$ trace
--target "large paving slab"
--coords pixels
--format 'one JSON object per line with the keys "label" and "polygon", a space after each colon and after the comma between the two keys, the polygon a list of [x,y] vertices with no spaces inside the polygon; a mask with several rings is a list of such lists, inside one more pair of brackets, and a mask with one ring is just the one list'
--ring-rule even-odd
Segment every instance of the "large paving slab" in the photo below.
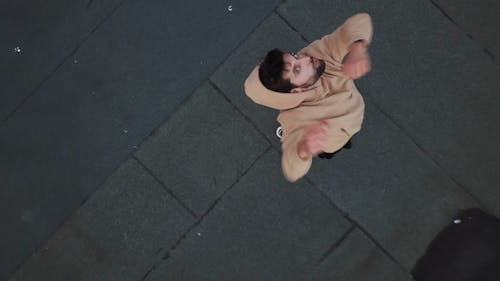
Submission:
{"label": "large paving slab", "polygon": [[463,189],[458,186],[405,135],[366,98],[367,103],[365,120],[362,131],[353,138],[353,147],[349,150],[343,150],[330,160],[315,159],[308,178],[322,190],[345,212],[374,238],[406,269],[410,270],[416,261],[424,252],[429,242],[452,218],[458,209],[474,206],[478,205]]}
{"label": "large paving slab", "polygon": [[[69,1],[57,0],[55,1],[1,1],[0,6],[0,34],[2,38],[0,42],[0,74],[0,83],[2,87],[2,102],[0,106],[0,121],[4,121],[10,113],[12,113],[21,102],[36,90],[37,86],[50,76],[57,67],[91,34],[93,29],[99,26],[124,0]],[[17,47],[21,48],[19,53],[13,50]]]}
{"label": "large paving slab", "polygon": [[295,184],[290,184],[284,180],[280,170],[280,155],[274,150],[269,150],[251,169],[218,203],[199,225],[194,228],[171,254],[169,258],[161,264],[144,280],[221,280],[300,280],[317,265],[321,258],[343,235],[351,227],[349,222],[343,217],[319,191],[303,180]]}
{"label": "large paving slab", "polygon": [[233,1],[231,12],[226,1],[211,1],[203,2],[192,0],[173,3],[154,0],[142,1],[129,1],[120,6],[104,24],[100,25],[77,51],[56,70],[37,90],[0,128],[0,201],[2,219],[8,227],[0,232],[0,250],[3,254],[0,263],[0,276],[4,276],[36,249],[89,194],[93,192],[147,135],[171,114],[174,109],[203,81],[207,78],[226,57],[275,7],[277,1]]}
{"label": "large paving slab", "polygon": [[279,48],[285,51],[297,51],[308,44],[297,32],[293,30],[276,14],[273,14],[260,24],[260,25],[230,57],[217,70],[210,78],[224,93],[233,104],[246,116],[251,119],[253,124],[271,141],[274,146],[280,147],[280,142],[275,133],[276,129],[280,124],[275,120],[279,112],[254,103],[245,95],[243,85],[245,80],[253,69],[264,57],[267,52],[274,48]]}
{"label": "large paving slab", "polygon": [[136,153],[137,158],[141,160],[176,196],[198,215],[201,215],[232,185],[269,146],[268,142],[224,98],[219,92],[207,82],[202,85],[178,111],[148,139],[144,142]]}
{"label": "large paving slab", "polygon": [[498,171],[500,167],[500,131],[495,120],[500,120],[500,98],[497,93],[500,86],[500,67],[492,62],[491,58],[459,28],[448,19],[429,1],[414,1],[410,0],[396,1],[390,0],[373,2],[359,1],[311,1],[304,12],[302,2],[291,0],[280,6],[279,11],[297,30],[310,40],[330,32],[352,14],[363,11],[371,14],[374,25],[374,39],[370,50],[373,61],[373,71],[359,83],[361,89],[368,90],[374,101],[407,134],[443,168],[455,181],[464,186],[484,203],[489,210],[500,216],[500,189],[496,188],[500,178]]}
{"label": "large paving slab", "polygon": [[432,0],[449,17],[481,47],[486,49],[490,53],[497,64],[500,64],[500,31],[498,28],[498,16],[500,13],[500,2],[495,0],[470,1],[464,0]]}
{"label": "large paving slab", "polygon": [[322,262],[306,280],[315,281],[388,281],[414,281],[410,273],[402,269],[398,264],[393,261],[365,235],[359,229],[355,228],[343,242]]}
{"label": "large paving slab", "polygon": [[138,162],[132,159],[124,163],[62,227],[11,277],[10,281],[37,280],[67,281],[76,280],[136,281],[142,278],[151,265],[161,259],[165,253],[194,222],[194,218],[174,199],[162,187],[151,175],[147,173]]}

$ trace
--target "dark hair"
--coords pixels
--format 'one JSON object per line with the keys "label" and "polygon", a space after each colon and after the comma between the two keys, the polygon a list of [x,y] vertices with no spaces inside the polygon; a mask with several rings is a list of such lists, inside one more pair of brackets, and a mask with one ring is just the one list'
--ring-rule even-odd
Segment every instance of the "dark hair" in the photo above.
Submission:
{"label": "dark hair", "polygon": [[286,80],[282,78],[285,63],[283,59],[284,52],[278,49],[274,49],[268,52],[264,60],[260,65],[259,70],[259,78],[262,84],[267,88],[271,90],[279,92],[288,93],[295,87],[288,79]]}

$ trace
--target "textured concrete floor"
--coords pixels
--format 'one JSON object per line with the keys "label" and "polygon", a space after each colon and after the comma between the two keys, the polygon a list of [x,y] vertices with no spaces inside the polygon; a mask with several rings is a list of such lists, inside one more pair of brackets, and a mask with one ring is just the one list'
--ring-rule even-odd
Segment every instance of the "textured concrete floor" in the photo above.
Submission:
{"label": "textured concrete floor", "polygon": [[[496,121],[500,116],[499,32],[495,25],[500,8],[497,2],[472,6],[468,1],[418,1],[414,0],[352,1],[186,1],[175,3],[160,1],[96,1],[1,4],[0,31],[3,36],[0,72],[6,100],[1,104],[0,149],[0,203],[4,225],[0,238],[0,280],[413,280],[409,272],[437,232],[451,220],[458,209],[477,206],[500,216],[500,135]],[[367,101],[364,128],[353,140],[353,149],[340,152],[333,160],[315,160],[308,176],[292,185],[281,176],[279,140],[274,136],[276,112],[253,104],[243,93],[242,82],[268,49],[276,47],[294,51],[338,27],[347,17],[358,12],[371,13],[375,34],[370,50],[374,70],[356,83]]]}

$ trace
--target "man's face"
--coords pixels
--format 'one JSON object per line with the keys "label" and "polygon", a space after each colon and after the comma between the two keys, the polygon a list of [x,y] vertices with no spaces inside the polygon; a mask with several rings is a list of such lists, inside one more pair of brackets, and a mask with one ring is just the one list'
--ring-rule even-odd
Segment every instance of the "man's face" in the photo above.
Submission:
{"label": "man's face", "polygon": [[285,65],[284,70],[282,76],[284,80],[289,79],[292,84],[299,88],[305,88],[315,83],[317,79],[322,75],[319,70],[321,67],[323,62],[315,58],[291,53],[284,53],[283,58]]}

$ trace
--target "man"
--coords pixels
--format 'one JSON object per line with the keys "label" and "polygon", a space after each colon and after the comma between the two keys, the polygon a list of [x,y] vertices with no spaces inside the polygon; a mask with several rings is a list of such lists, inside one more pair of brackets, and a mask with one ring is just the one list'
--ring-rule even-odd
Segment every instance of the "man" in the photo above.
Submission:
{"label": "man", "polygon": [[285,177],[292,182],[304,176],[312,165],[312,158],[318,155],[326,155],[336,152],[349,142],[350,138],[361,129],[364,112],[364,101],[352,81],[365,75],[370,69],[370,60],[367,49],[371,41],[372,33],[371,17],[367,14],[357,14],[350,18],[333,33],[313,42],[297,54],[283,52],[277,49],[270,51],[263,62],[253,70],[245,82],[245,93],[256,103],[272,108],[280,110],[278,120],[282,128],[282,167]]}

